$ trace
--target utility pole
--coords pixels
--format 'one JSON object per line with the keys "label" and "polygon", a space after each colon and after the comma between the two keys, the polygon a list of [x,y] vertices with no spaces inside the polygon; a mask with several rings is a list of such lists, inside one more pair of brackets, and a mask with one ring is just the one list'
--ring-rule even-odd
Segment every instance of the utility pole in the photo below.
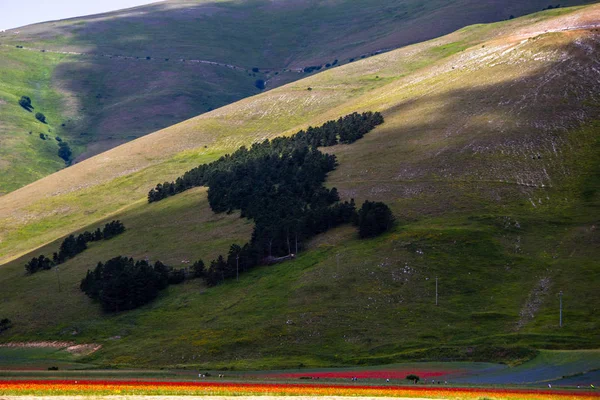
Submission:
{"label": "utility pole", "polygon": [[437,307],[438,304],[438,279],[437,275],[435,279],[436,285],[436,292],[435,303]]}
{"label": "utility pole", "polygon": [[56,266],[55,271],[56,271],[58,286],[58,292],[61,292],[61,284],[60,279],[59,268],[60,267]]}
{"label": "utility pole", "polygon": [[559,293],[559,327],[563,328],[562,327],[562,299],[563,293],[561,290]]}

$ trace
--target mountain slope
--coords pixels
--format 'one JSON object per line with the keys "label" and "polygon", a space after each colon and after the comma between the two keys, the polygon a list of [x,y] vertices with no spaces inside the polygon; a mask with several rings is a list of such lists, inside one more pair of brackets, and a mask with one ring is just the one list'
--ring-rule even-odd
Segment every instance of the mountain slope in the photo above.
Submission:
{"label": "mountain slope", "polygon": [[[2,256],[5,261],[52,241],[32,254],[56,252],[58,237],[80,228],[97,226],[106,218],[119,217],[129,229],[124,235],[98,244],[60,267],[63,292],[58,292],[55,272],[23,276],[23,263],[31,254],[2,265],[0,314],[16,324],[0,340],[73,338],[105,344],[91,361],[129,365],[222,365],[248,367],[381,363],[410,358],[489,358],[518,355],[515,346],[565,348],[598,347],[598,241],[599,99],[598,59],[600,6],[548,12],[503,23],[466,28],[451,35],[347,65],[227,106],[106,152],[0,198]],[[370,241],[358,241],[352,227],[343,227],[314,239],[294,262],[256,269],[235,281],[208,290],[195,281],[171,288],[153,304],[134,311],[106,317],[78,289],[79,281],[96,262],[120,254],[180,265],[182,260],[209,259],[248,238],[251,226],[234,215],[213,215],[208,209],[203,189],[194,190],[148,205],[144,195],[155,183],[176,177],[189,168],[253,141],[293,132],[352,111],[381,110],[387,121],[355,144],[333,147],[341,166],[328,177],[328,186],[337,186],[343,198],[382,200],[391,205],[400,223],[392,233]],[[564,291],[565,327],[557,327],[557,293]],[[435,276],[440,283],[440,306],[434,306]]]}
{"label": "mountain slope", "polygon": [[[382,51],[433,38],[473,23],[494,21],[537,11],[547,7],[546,0],[501,2],[464,0],[422,2],[414,0],[400,2],[387,0],[333,1],[311,0],[275,1],[256,0],[239,2],[206,0],[201,1],[172,0],[110,13],[32,25],[0,33],[0,139],[2,143],[0,171],[0,192],[6,193],[59,169],[64,164],[57,154],[58,144],[54,137],[59,136],[69,142],[77,162],[128,141],[259,92],[255,84],[258,79],[266,81],[269,89],[301,78],[305,67],[347,62]],[[48,115],[48,126],[37,123],[32,114],[20,108],[17,102],[22,95],[32,96],[36,109]],[[562,6],[582,4],[590,1],[568,0]],[[48,140],[41,140],[38,133],[49,134]]]}

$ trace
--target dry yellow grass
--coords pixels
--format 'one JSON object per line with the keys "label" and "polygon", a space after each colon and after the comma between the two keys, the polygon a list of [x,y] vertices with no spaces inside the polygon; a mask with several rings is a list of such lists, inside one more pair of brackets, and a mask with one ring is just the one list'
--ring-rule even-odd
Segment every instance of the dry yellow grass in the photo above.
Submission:
{"label": "dry yellow grass", "polygon": [[[118,238],[95,244],[60,267],[63,290],[58,293],[54,271],[23,276],[24,257],[2,265],[0,315],[16,322],[4,341],[65,338],[103,345],[92,357],[94,362],[125,366],[183,366],[248,369],[394,362],[405,357],[452,357],[438,346],[454,346],[458,353],[465,345],[520,346],[564,348],[593,347],[598,343],[597,293],[598,236],[593,211],[598,198],[583,191],[597,186],[593,173],[599,162],[595,146],[600,118],[600,82],[597,77],[600,49],[600,5],[572,10],[557,10],[497,24],[469,27],[449,36],[340,67],[242,101],[182,123],[110,151],[0,198],[0,263],[40,247],[34,254],[50,254],[58,248],[57,238],[82,227],[94,228],[109,217],[122,219],[128,230]],[[148,205],[145,196],[152,186],[246,143],[295,131],[353,111],[381,110],[387,121],[355,144],[326,148],[337,155],[341,165],[328,177],[327,185],[337,186],[343,198],[382,200],[389,204],[400,221],[391,233],[369,241],[358,241],[351,226],[342,227],[314,239],[311,246],[293,262],[255,269],[234,282],[206,290],[198,281],[170,287],[152,305],[108,318],[78,290],[80,280],[95,263],[120,254],[182,266],[181,261],[203,258],[205,262],[248,238],[253,224],[236,216],[211,213],[203,187]],[[519,327],[519,314],[542,278],[553,283],[533,319]],[[558,328],[555,303],[558,290],[564,290],[569,307],[568,325]],[[443,301],[433,310],[431,278],[440,274]],[[483,352],[488,359],[498,353]]]}
{"label": "dry yellow grass", "polygon": [[[566,61],[561,58],[568,46],[595,46],[597,35],[594,30],[600,23],[600,6],[594,5],[556,17],[534,16],[505,23],[467,28],[445,37],[346,65],[238,102],[131,142],[63,170],[0,198],[0,262],[5,262],[74,230],[143,201],[149,188],[159,181],[172,179],[191,167],[214,158],[241,145],[295,131],[310,124],[314,125],[349,112],[368,109],[382,111],[388,122],[362,142],[350,148],[342,146],[333,150],[343,160],[347,157],[365,157],[381,150],[375,157],[383,163],[370,170],[363,170],[347,163],[333,174],[330,181],[341,187],[348,196],[364,197],[363,192],[385,192],[391,190],[385,183],[421,177],[432,171],[430,160],[447,162],[445,149],[455,149],[463,142],[466,151],[475,132],[486,131],[480,140],[494,132],[536,127],[540,118],[530,118],[531,112],[544,112],[527,108],[540,92],[533,86],[542,85],[548,71]],[[469,177],[461,171],[447,171],[444,178],[517,183],[542,182],[543,176],[518,175],[524,166],[516,164],[511,171],[495,174],[493,164],[481,175]],[[508,100],[520,81],[530,84],[520,107],[511,108],[484,102],[495,89]],[[393,155],[396,150],[414,162],[397,171]],[[472,47],[444,57],[444,46],[454,46],[458,42]],[[565,116],[565,124],[574,124],[591,116]],[[557,127],[547,126],[540,129],[547,132]],[[431,146],[423,157],[422,146]],[[470,97],[485,104],[471,104]],[[418,165],[427,158],[428,166]],[[417,156],[409,153],[419,147]]]}
{"label": "dry yellow grass", "polygon": [[[208,399],[213,400],[277,400],[285,398],[297,400],[313,400],[316,398],[326,400],[347,400],[351,397],[335,396],[243,396],[2,396],[1,400],[71,400],[75,399],[88,400],[204,400]],[[356,397],[352,396],[351,400],[428,400],[428,398],[421,398],[381,397]]]}

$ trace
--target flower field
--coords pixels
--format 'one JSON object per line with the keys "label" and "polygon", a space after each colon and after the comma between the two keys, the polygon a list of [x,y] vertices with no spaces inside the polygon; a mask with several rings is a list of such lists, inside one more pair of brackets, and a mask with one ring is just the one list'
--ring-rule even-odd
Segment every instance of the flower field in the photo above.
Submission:
{"label": "flower field", "polygon": [[413,368],[409,369],[393,369],[363,370],[329,371],[307,372],[298,372],[271,374],[267,374],[267,376],[281,378],[299,378],[308,376],[314,378],[339,379],[349,379],[353,377],[360,379],[399,379],[404,380],[407,375],[414,374],[424,379],[431,378],[437,378],[453,374],[457,374],[461,372],[460,370],[452,370],[448,369],[444,370],[418,369]]}
{"label": "flower field", "polygon": [[437,399],[512,399],[535,400],[600,399],[600,393],[591,391],[516,389],[504,389],[408,386],[323,385],[315,384],[275,384],[212,382],[191,382],[92,380],[11,380],[9,381],[0,381],[0,395],[55,396],[102,396],[107,395],[198,396],[212,395],[217,396],[331,396],[374,397],[413,397]]}

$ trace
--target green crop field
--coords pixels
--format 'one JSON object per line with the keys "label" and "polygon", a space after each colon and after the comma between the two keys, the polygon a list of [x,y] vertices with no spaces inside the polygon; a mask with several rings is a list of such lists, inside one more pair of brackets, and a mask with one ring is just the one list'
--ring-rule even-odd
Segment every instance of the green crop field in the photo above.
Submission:
{"label": "green crop field", "polygon": [[[102,344],[102,348],[79,361],[104,366],[124,366],[257,369],[389,364],[407,360],[441,360],[501,361],[518,364],[534,356],[537,349],[591,349],[599,347],[598,238],[600,91],[593,71],[598,61],[600,6],[554,10],[495,24],[472,26],[445,36],[335,68],[240,101],[107,151],[0,198],[0,318],[10,318],[14,326],[0,335],[0,342],[60,340]],[[235,214],[214,214],[208,207],[205,189],[196,189],[147,205],[146,192],[157,183],[173,179],[192,167],[264,138],[286,135],[354,111],[381,111],[387,121],[354,144],[326,148],[338,157],[339,167],[328,176],[327,185],[337,187],[343,199],[386,201],[398,219],[393,231],[374,239],[359,241],[355,229],[346,225],[314,238],[294,261],[258,268],[211,289],[194,280],[166,289],[153,303],[130,312],[106,315],[79,290],[79,282],[96,263],[118,255],[160,260],[178,268],[182,261],[203,258],[205,262],[226,251],[230,244],[247,242],[253,225]],[[92,244],[88,250],[60,266],[60,274],[47,270],[26,277],[23,263],[32,256],[56,251],[64,234],[96,227],[115,217],[123,221],[128,231],[110,240]],[[564,327],[558,326],[558,292],[564,292]],[[435,279],[439,283],[439,305],[435,305]]]}
{"label": "green crop field", "polygon": [[[548,5],[546,0],[496,2],[471,0],[431,1],[354,0],[350,1],[295,0],[290,2],[211,0],[194,1],[170,0],[160,3],[104,14],[31,25],[0,33],[0,195],[14,190],[64,167],[63,161],[57,156],[57,142],[39,140],[39,132],[57,135],[69,142],[73,151],[73,162],[78,162],[126,142],[260,92],[254,83],[259,79],[265,81],[267,90],[310,75],[301,71],[306,67],[344,64],[381,52],[440,36],[470,24],[496,21],[541,10]],[[49,126],[41,126],[16,103],[22,95],[33,97],[34,105],[49,116]],[[459,43],[437,49],[438,55],[447,55],[467,44]],[[585,4],[590,0],[562,1],[562,6]]]}

